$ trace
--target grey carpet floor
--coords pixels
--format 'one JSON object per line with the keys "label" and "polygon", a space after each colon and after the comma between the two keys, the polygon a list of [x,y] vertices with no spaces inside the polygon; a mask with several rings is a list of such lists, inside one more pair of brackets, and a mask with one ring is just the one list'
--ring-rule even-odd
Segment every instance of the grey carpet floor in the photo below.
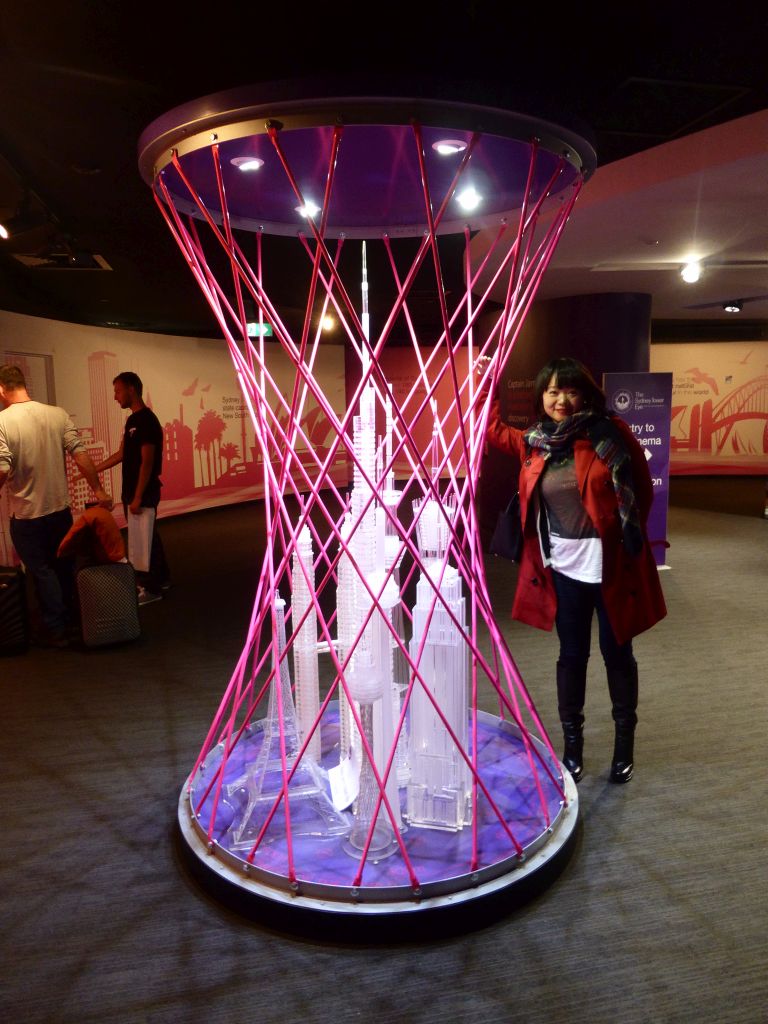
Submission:
{"label": "grey carpet floor", "polygon": [[[39,650],[0,661],[3,710],[0,747],[2,926],[0,930],[0,1020],[25,1024],[171,1024],[177,1022],[363,1022],[583,1024],[669,1022],[757,1024],[766,1020],[768,929],[766,901],[766,697],[768,669],[768,521],[672,507],[667,571],[661,573],[670,616],[635,642],[642,682],[635,778],[624,788],[607,784],[612,731],[606,685],[595,653],[588,685],[585,778],[579,788],[580,821],[570,858],[526,899],[501,899],[451,920],[441,915],[398,921],[374,933],[348,931],[332,918],[308,923],[269,908],[263,915],[239,912],[201,886],[177,846],[175,824],[178,793],[198,751],[242,644],[258,557],[258,507],[242,505],[161,523],[176,584],[164,602],[142,608],[143,636],[132,646],[92,652]],[[515,568],[494,560],[488,566],[489,583],[517,663],[547,728],[557,736],[553,679],[556,639],[508,620]]]}

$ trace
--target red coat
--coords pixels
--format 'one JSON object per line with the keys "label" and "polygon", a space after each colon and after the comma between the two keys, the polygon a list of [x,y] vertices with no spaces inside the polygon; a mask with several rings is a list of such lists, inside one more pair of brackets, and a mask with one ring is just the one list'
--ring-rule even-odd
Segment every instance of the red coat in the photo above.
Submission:
{"label": "red coat", "polygon": [[[617,642],[624,643],[652,626],[666,615],[666,607],[654,558],[647,538],[646,525],[653,498],[652,482],[643,450],[624,421],[614,419],[631,457],[635,497],[645,542],[639,555],[631,556],[623,547],[617,501],[610,471],[598,456],[587,438],[574,442],[575,471],[583,504],[601,539],[603,560],[602,592],[605,605]],[[555,619],[556,599],[550,567],[544,567],[537,526],[540,479],[546,464],[540,449],[526,450],[522,432],[506,424],[500,419],[498,401],[492,407],[487,439],[493,446],[520,459],[519,495],[524,534],[524,544],[512,613],[513,618],[535,627],[551,631]]]}

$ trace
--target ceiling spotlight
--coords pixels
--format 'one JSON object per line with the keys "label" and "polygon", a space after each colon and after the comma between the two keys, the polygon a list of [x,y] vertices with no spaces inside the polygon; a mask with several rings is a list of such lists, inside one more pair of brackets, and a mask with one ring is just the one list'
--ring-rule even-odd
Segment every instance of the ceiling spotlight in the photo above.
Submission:
{"label": "ceiling spotlight", "polygon": [[444,139],[436,141],[432,144],[432,148],[440,155],[444,156],[451,155],[462,152],[467,148],[467,143],[461,140],[453,139]]}
{"label": "ceiling spotlight", "polygon": [[743,305],[742,300],[733,300],[723,303],[723,311],[730,313],[737,313],[741,312]]}
{"label": "ceiling spotlight", "polygon": [[700,278],[702,269],[701,264],[697,261],[690,261],[683,266],[680,273],[683,280],[687,283],[696,283]]}
{"label": "ceiling spotlight", "polygon": [[322,317],[320,326],[323,331],[328,331],[332,330],[335,326],[335,320],[333,316],[327,314]]}
{"label": "ceiling spotlight", "polygon": [[4,224],[0,223],[0,238],[6,240],[10,237],[10,233]]}
{"label": "ceiling spotlight", "polygon": [[320,208],[312,201],[308,199],[303,206],[299,206],[294,209],[303,217],[312,219],[320,212]]}
{"label": "ceiling spotlight", "polygon": [[476,209],[482,201],[482,196],[476,191],[474,187],[470,186],[463,191],[456,197],[459,204],[464,210],[470,211]]}
{"label": "ceiling spotlight", "polygon": [[239,156],[231,159],[230,163],[243,172],[249,172],[259,170],[264,164],[263,160],[254,156]]}

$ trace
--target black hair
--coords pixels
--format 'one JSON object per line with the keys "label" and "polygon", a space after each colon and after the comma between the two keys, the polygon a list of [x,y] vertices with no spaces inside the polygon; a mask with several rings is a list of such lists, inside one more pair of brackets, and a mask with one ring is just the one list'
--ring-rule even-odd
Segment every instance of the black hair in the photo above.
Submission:
{"label": "black hair", "polygon": [[584,409],[599,414],[606,414],[606,395],[595,381],[589,369],[582,362],[570,357],[560,357],[550,361],[539,372],[534,383],[534,402],[537,415],[544,416],[543,395],[553,377],[558,386],[575,388],[582,392],[584,400]]}
{"label": "black hair", "polygon": [[143,388],[143,384],[139,376],[135,373],[131,371],[125,371],[118,374],[113,380],[113,385],[119,381],[127,387],[133,387],[139,398],[142,398]]}
{"label": "black hair", "polygon": [[27,389],[26,381],[22,371],[18,366],[10,364],[3,364],[0,368],[0,384],[9,391]]}

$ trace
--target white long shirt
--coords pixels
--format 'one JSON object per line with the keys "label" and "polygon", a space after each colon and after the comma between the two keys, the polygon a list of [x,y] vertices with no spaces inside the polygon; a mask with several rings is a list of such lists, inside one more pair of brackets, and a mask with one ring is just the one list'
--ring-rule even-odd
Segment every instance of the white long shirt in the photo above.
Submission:
{"label": "white long shirt", "polygon": [[0,412],[0,472],[9,473],[5,485],[10,494],[10,506],[12,515],[20,519],[38,518],[66,508],[69,504],[64,453],[74,454],[85,447],[68,413],[62,408],[30,400],[11,404]]}

